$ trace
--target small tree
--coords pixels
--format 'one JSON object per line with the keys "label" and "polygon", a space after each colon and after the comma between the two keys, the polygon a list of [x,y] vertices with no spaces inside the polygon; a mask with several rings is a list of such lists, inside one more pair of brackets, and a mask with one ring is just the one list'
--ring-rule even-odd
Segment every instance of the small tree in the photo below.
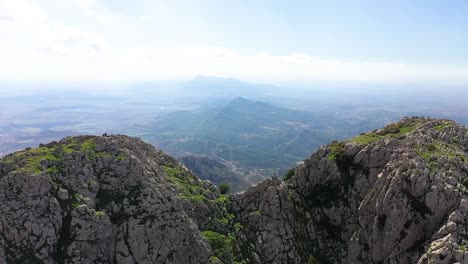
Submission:
{"label": "small tree", "polygon": [[228,184],[224,183],[219,186],[220,192],[222,194],[227,194],[229,192],[230,188],[230,186]]}
{"label": "small tree", "polygon": [[289,180],[295,173],[295,169],[289,169],[285,176],[283,178],[284,181]]}

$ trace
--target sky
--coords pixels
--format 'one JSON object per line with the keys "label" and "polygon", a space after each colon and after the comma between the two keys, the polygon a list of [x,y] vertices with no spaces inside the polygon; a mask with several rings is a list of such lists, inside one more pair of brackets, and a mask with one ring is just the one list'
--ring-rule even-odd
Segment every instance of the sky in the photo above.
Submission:
{"label": "sky", "polygon": [[126,81],[173,80],[190,79],[200,75],[234,78],[250,81],[275,83],[289,81],[313,82],[318,81],[388,83],[432,83],[468,84],[468,1],[460,0],[368,0],[327,1],[223,0],[46,0],[0,0],[0,81]]}

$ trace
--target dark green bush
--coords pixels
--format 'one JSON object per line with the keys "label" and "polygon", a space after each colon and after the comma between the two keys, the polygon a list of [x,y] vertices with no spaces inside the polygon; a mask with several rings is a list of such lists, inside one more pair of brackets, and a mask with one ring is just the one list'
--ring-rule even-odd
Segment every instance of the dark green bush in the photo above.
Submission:
{"label": "dark green bush", "polygon": [[230,188],[230,186],[228,184],[224,183],[220,185],[219,188],[221,194],[227,194],[229,192]]}
{"label": "dark green bush", "polygon": [[295,169],[289,169],[287,173],[284,175],[283,180],[286,181],[290,179],[295,173]]}

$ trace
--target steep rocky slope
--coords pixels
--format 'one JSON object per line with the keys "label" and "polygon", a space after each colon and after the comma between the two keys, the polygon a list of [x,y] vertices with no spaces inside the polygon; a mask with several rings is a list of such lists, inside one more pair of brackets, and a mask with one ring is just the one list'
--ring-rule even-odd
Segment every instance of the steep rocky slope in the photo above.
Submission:
{"label": "steep rocky slope", "polygon": [[[216,216],[223,219],[222,210],[225,199],[210,182],[202,182],[173,159],[140,140],[123,136],[106,137],[75,137],[19,152],[4,157],[0,163],[0,263],[207,263],[212,253],[210,246],[202,237],[199,228],[222,229],[224,224],[213,220]],[[205,211],[203,217],[196,217]],[[205,216],[212,214],[213,219]]]}
{"label": "steep rocky slope", "polygon": [[273,178],[231,196],[222,195],[210,182],[200,180],[177,161],[138,139],[122,136],[100,137],[83,136],[70,138],[11,154],[0,159],[0,263],[456,263],[468,263],[468,129],[451,121],[420,118],[408,118],[382,129],[341,142],[334,142],[320,149],[295,170],[295,174],[285,181]]}
{"label": "steep rocky slope", "polygon": [[408,118],[379,130],[342,142],[334,142],[318,151],[305,161],[304,165],[297,167],[294,176],[286,182],[272,179],[233,197],[236,220],[242,224],[244,229],[239,238],[240,252],[249,263],[459,263],[468,263],[467,245],[468,241],[468,129],[450,121],[419,118]]}

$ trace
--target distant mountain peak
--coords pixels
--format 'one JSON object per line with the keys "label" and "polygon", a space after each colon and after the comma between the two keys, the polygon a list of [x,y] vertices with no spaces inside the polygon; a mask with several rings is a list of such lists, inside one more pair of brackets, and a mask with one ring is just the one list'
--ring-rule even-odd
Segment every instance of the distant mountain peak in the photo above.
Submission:
{"label": "distant mountain peak", "polygon": [[247,99],[243,97],[237,97],[233,99],[232,99],[230,103],[236,103],[234,104],[243,103],[254,103],[254,101]]}
{"label": "distant mountain peak", "polygon": [[234,106],[235,107],[253,107],[257,108],[260,107],[265,108],[265,107],[269,108],[273,108],[274,106],[265,102],[260,101],[256,101],[248,99],[244,97],[237,97],[233,99],[232,99],[227,106],[230,107]]}

